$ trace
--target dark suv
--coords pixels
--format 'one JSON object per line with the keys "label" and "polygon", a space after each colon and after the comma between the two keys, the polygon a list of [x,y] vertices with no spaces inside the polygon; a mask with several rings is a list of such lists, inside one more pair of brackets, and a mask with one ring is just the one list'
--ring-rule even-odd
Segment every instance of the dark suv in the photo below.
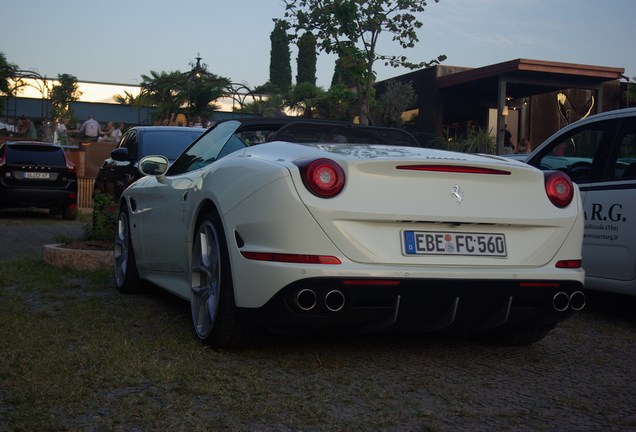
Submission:
{"label": "dark suv", "polygon": [[22,141],[24,142],[6,142],[0,146],[0,209],[5,208],[26,207],[49,208],[52,214],[62,214],[63,218],[69,220],[75,220],[77,213],[77,177],[75,165],[69,161],[63,149],[59,145],[48,143]]}
{"label": "dark suv", "polygon": [[201,128],[161,126],[133,127],[125,133],[118,147],[111,151],[111,157],[104,162],[97,175],[94,186],[94,190],[111,195],[116,202],[128,186],[142,176],[137,168],[140,159],[149,155],[164,155],[171,163],[179,156],[184,149],[203,133],[207,129]]}

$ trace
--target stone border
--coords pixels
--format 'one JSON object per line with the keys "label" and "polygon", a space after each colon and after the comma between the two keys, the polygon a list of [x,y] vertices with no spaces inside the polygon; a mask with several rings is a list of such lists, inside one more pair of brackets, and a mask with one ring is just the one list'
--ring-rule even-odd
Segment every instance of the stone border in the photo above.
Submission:
{"label": "stone border", "polygon": [[114,259],[114,251],[106,251],[75,249],[61,248],[59,244],[43,245],[42,258],[44,263],[61,267],[65,266],[81,270],[95,270],[112,268]]}

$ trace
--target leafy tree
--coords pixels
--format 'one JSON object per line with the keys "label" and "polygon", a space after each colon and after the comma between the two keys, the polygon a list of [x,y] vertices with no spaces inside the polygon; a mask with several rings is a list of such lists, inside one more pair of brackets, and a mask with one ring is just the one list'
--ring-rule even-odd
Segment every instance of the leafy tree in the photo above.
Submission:
{"label": "leafy tree", "polygon": [[278,88],[283,94],[291,87],[292,79],[290,60],[290,54],[289,41],[286,32],[286,27],[285,23],[279,20],[274,20],[275,26],[270,36],[271,45],[269,77],[269,82]]}
{"label": "leafy tree", "polygon": [[357,98],[356,94],[343,84],[339,83],[334,85],[330,88],[329,92],[315,102],[315,106],[314,110],[317,117],[321,118],[351,122],[354,118],[356,114],[356,109]]}
{"label": "leafy tree", "polygon": [[275,117],[284,116],[283,111],[284,102],[281,96],[275,93],[271,93],[267,98],[261,98],[257,99],[253,102],[244,104],[241,108],[236,109],[236,112],[253,114],[253,115],[265,117]]}
{"label": "leafy tree", "polygon": [[212,118],[214,111],[219,111],[220,105],[213,103],[227,94],[226,88],[230,83],[229,79],[217,76],[218,75],[208,73],[201,76],[197,83],[188,82],[189,102],[191,106],[190,111],[190,115],[194,116],[198,115],[202,118],[207,119]]}
{"label": "leafy tree", "polygon": [[393,34],[392,40],[398,42],[401,48],[413,48],[418,40],[416,30],[422,26],[413,13],[423,12],[427,3],[423,0],[284,0],[286,7],[285,15],[287,28],[292,28],[297,36],[299,32],[310,31],[315,35],[320,49],[328,53],[337,53],[346,64],[341,64],[345,67],[350,66],[356,77],[356,84],[358,95],[360,124],[368,124],[369,108],[371,103],[373,83],[375,77],[374,64],[378,59],[394,67],[400,66],[414,69],[438,64],[446,58],[443,54],[430,62],[410,63],[404,55],[390,56],[379,54],[376,50],[379,37],[383,31]]}
{"label": "leafy tree", "polygon": [[324,95],[324,90],[316,85],[309,82],[304,82],[294,86],[288,93],[286,98],[285,105],[286,106],[291,109],[298,112],[302,112],[302,116],[310,118],[313,117],[313,109],[316,105],[317,99]]}
{"label": "leafy tree", "polygon": [[141,85],[142,89],[140,96],[136,98],[129,94],[115,95],[116,99],[121,103],[131,103],[133,109],[145,106],[157,107],[153,120],[159,123],[170,117],[171,113],[186,112],[191,117],[198,115],[205,119],[210,118],[219,107],[214,102],[227,94],[227,88],[230,84],[230,79],[218,76],[207,71],[207,65],[196,63],[191,72],[185,73],[178,71],[158,73],[152,70],[149,75],[141,75],[143,81]]}
{"label": "leafy tree", "polygon": [[347,58],[339,57],[335,63],[334,69],[334,73],[332,77],[331,86],[332,87],[339,84],[344,84],[345,86],[356,85],[356,77],[353,72],[351,68],[346,66],[350,59]]}
{"label": "leafy tree", "polygon": [[317,59],[316,48],[316,40],[314,36],[311,32],[305,32],[299,39],[297,43],[298,49],[296,83],[301,84],[307,82],[316,85],[316,63]]}
{"label": "leafy tree", "polygon": [[163,71],[160,73],[151,70],[149,75],[141,75],[142,79],[140,101],[146,102],[146,106],[156,107],[156,110],[152,117],[156,122],[160,122],[170,117],[170,114],[178,112],[180,107],[187,102],[187,94],[182,91],[182,73],[178,71],[167,72]]}
{"label": "leafy tree", "polygon": [[252,91],[253,94],[280,94],[280,89],[273,84],[269,81],[268,80],[265,84],[255,87]]}
{"label": "leafy tree", "polygon": [[188,101],[188,110],[190,116],[199,116],[204,119],[212,118],[213,112],[220,109],[220,105],[213,103],[227,94],[227,89],[230,85],[230,79],[213,74],[208,71],[208,65],[204,63],[200,63],[200,57],[197,57],[197,64],[190,63],[191,68],[191,72],[185,76],[184,90],[187,91]]}
{"label": "leafy tree", "polygon": [[70,103],[78,100],[82,93],[79,90],[77,79],[75,76],[68,74],[58,74],[58,84],[53,85],[51,92],[51,105],[52,103],[51,115],[53,119],[58,121],[63,118],[66,118],[70,120],[74,118],[74,110],[70,108]]}
{"label": "leafy tree", "polygon": [[131,93],[125,90],[123,95],[117,94],[114,95],[113,98],[118,104],[133,105],[137,103],[137,101],[138,97],[135,96]]}
{"label": "leafy tree", "polygon": [[396,127],[401,127],[403,123],[402,115],[407,109],[415,104],[417,100],[417,96],[411,82],[405,83],[395,80],[389,80],[386,84],[385,92],[378,98],[376,112],[374,116],[374,123],[379,126]]}
{"label": "leafy tree", "polygon": [[[0,52],[0,95],[8,96],[12,94],[12,90],[10,86],[10,80],[15,79],[15,72],[18,68],[18,66],[14,64],[8,62],[4,53]],[[0,113],[4,112],[5,99],[0,97]]]}

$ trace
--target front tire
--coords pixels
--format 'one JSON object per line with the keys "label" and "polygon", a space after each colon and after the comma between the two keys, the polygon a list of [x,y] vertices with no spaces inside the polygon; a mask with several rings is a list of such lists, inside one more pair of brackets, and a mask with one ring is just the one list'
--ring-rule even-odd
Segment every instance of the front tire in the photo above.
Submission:
{"label": "front tire", "polygon": [[148,292],[148,284],[140,279],[136,263],[135,254],[130,233],[130,225],[127,207],[123,206],[118,214],[114,246],[114,275],[115,283],[119,291],[125,294],[139,294]]}
{"label": "front tire", "polygon": [[247,348],[259,346],[265,341],[265,329],[246,327],[238,323],[229,255],[227,251],[227,244],[220,219],[215,212],[210,212],[197,227],[192,258],[191,285],[191,311],[194,330],[199,338],[205,343],[215,348]]}

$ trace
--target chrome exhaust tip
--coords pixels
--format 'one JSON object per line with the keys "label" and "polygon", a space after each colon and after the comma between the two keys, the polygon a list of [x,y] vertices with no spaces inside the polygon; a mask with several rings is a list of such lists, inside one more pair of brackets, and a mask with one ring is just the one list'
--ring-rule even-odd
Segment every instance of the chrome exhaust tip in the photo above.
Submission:
{"label": "chrome exhaust tip", "polygon": [[556,311],[561,312],[565,311],[569,306],[570,304],[570,297],[564,292],[560,292],[556,294],[555,294],[553,298],[553,306]]}
{"label": "chrome exhaust tip", "polygon": [[585,307],[586,303],[586,297],[584,293],[580,291],[573,292],[570,296],[569,300],[570,306],[573,310],[578,311],[582,310]]}
{"label": "chrome exhaust tip", "polygon": [[325,305],[328,310],[332,312],[336,312],[342,310],[345,305],[345,296],[341,291],[337,290],[333,290],[328,292],[325,296]]}
{"label": "chrome exhaust tip", "polygon": [[304,311],[308,311],[312,309],[316,306],[317,302],[317,298],[316,294],[313,290],[309,289],[302,289],[294,296],[293,300],[295,305],[300,309]]}

